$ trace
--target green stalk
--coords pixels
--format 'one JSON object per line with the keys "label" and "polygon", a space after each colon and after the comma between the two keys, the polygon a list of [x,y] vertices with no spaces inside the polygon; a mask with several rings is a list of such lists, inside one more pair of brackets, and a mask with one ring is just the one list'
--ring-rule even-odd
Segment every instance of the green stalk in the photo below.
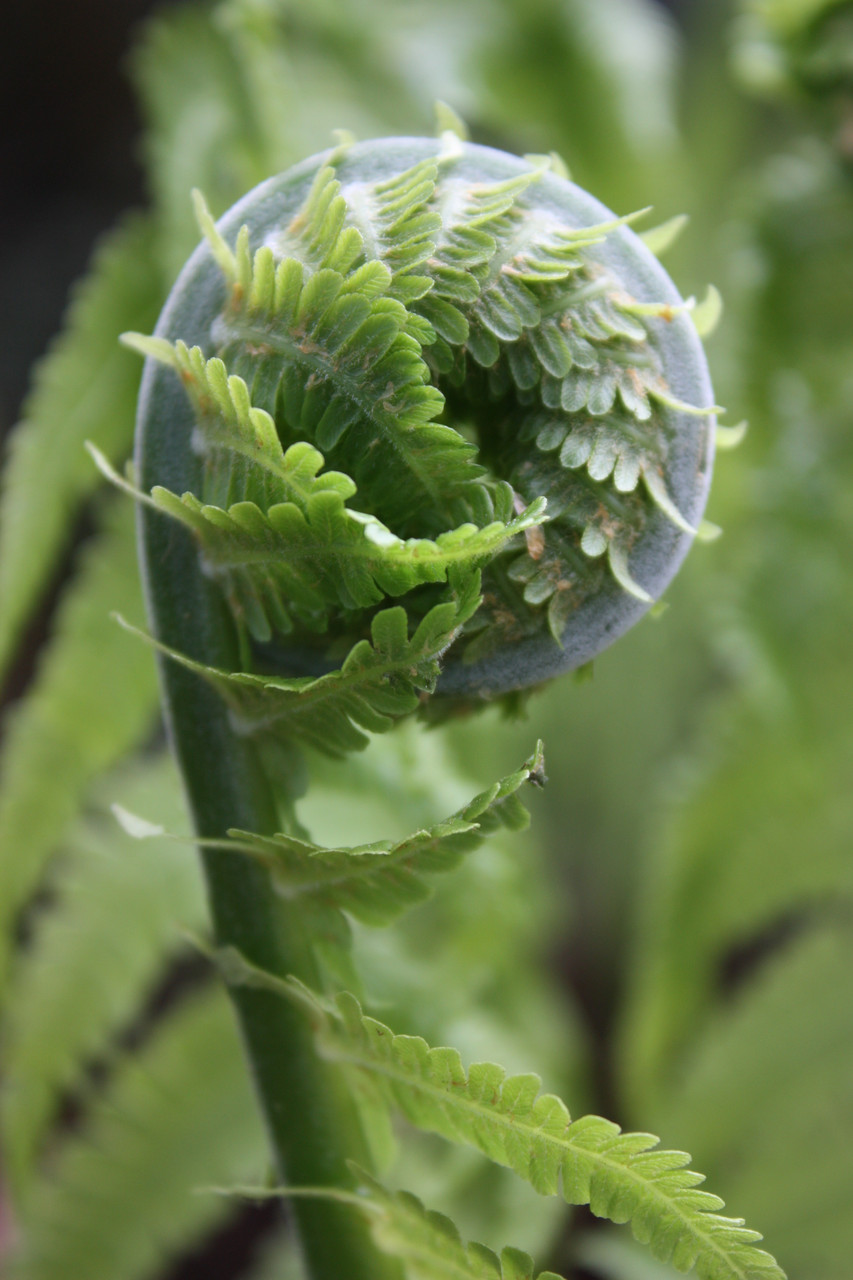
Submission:
{"label": "green stalk", "polygon": [[[290,1185],[345,1187],[352,1183],[346,1159],[371,1164],[354,1105],[334,1069],[317,1059],[309,1024],[288,1003],[270,993],[240,985],[230,990],[269,1134],[279,1180]],[[234,732],[223,702],[197,677],[173,663],[164,663],[161,671],[165,714],[197,835],[221,839],[232,826],[272,835],[280,827],[273,796],[251,742]],[[161,514],[140,508],[140,549],[152,628],[158,638],[204,663],[234,669],[239,665],[235,627],[220,598],[200,570],[198,554],[189,537]],[[254,965],[283,977],[291,973],[316,988],[318,980],[310,948],[296,912],[275,895],[266,871],[240,855],[210,849],[202,854],[216,945],[236,947]],[[400,1275],[398,1267],[373,1247],[363,1216],[346,1204],[300,1198],[293,1207],[310,1280],[389,1280]],[[157,406],[156,394],[143,407],[138,444],[140,471],[149,485],[180,463],[180,433],[168,432],[168,404]]]}

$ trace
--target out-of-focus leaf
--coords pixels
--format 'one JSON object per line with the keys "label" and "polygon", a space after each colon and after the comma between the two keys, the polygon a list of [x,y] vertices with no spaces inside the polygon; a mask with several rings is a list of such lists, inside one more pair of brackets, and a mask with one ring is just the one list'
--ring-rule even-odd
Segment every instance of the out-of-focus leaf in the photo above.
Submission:
{"label": "out-of-focus leaf", "polygon": [[[186,7],[150,23],[133,58],[133,71],[148,123],[145,146],[151,186],[158,207],[159,249],[167,279],[175,275],[199,238],[188,193],[194,186],[204,191],[217,216],[258,183],[309,155],[331,146],[336,128],[371,134],[400,131],[408,116],[410,130],[417,132],[417,112],[393,56],[383,56],[383,29],[373,3],[331,7],[294,5],[285,0],[226,0],[209,11]],[[146,331],[146,325],[123,326]],[[430,103],[424,103],[425,124]]]}
{"label": "out-of-focus leaf", "polygon": [[[54,884],[54,899],[37,919],[33,941],[18,963],[10,995],[3,1069],[4,1168],[17,1200],[24,1204],[37,1169],[37,1157],[64,1091],[80,1087],[88,1060],[110,1061],[115,1055],[115,1036],[131,1021],[169,959],[185,944],[180,929],[203,930],[206,916],[200,873],[192,849],[167,841],[150,842],[143,856],[106,813],[78,825],[66,844],[68,855]],[[176,827],[185,820],[174,765],[164,756],[119,775],[110,775],[101,788],[105,795],[139,806],[153,805]]]}
{"label": "out-of-focus leaf", "polygon": [[18,1272],[19,1280],[137,1280],[151,1276],[181,1249],[189,1246],[230,1211],[221,1196],[199,1194],[200,1187],[233,1181],[257,1181],[264,1168],[265,1142],[232,1013],[224,994],[217,986],[176,1007],[137,1056],[121,1065],[105,1094],[84,1119],[82,1132],[67,1139],[56,1153],[50,1178],[40,1182],[29,1202],[23,1221],[27,1236]]}
{"label": "out-of-focus leaf", "polygon": [[[203,187],[218,214],[267,175],[250,103],[246,100],[238,64],[228,43],[204,9],[184,6],[151,23],[133,56],[132,67],[148,126],[144,144],[151,188],[157,207],[158,253],[166,280],[173,278],[199,239],[190,197],[192,187]],[[150,326],[124,325],[123,329],[150,331]]]}
{"label": "out-of-focus leaf", "polygon": [[[704,781],[677,810],[659,849],[656,872],[648,879],[646,911],[634,968],[624,1045],[626,1083],[635,1107],[643,1109],[669,1087],[673,1072],[714,1005],[720,972],[732,951],[752,944],[832,899],[853,900],[853,865],[848,854],[853,842],[853,816],[844,794],[850,734],[818,740],[800,727],[741,708],[733,713],[717,745],[717,761]],[[820,844],[814,844],[815,813],[822,812]]]}
{"label": "out-of-focus leaf", "polygon": [[57,560],[65,550],[79,506],[101,481],[82,445],[90,439],[114,462],[120,461],[131,448],[140,369],[132,354],[120,347],[116,335],[129,328],[148,329],[154,322],[161,299],[160,276],[152,259],[153,237],[150,221],[138,216],[129,219],[105,240],[95,256],[91,274],[79,285],[68,314],[65,330],[38,369],[32,392],[24,407],[24,418],[11,437],[0,502],[0,673],[5,669],[29,615],[49,581]]}
{"label": "out-of-focus leaf", "polygon": [[664,166],[666,153],[676,142],[672,94],[675,48],[672,29],[660,7],[645,0],[619,0],[606,4],[577,0],[555,5],[546,0],[507,0],[487,6],[488,25],[471,57],[475,75],[482,85],[479,112],[520,150],[555,148],[569,163],[574,180],[594,190],[611,208],[634,207],[656,194],[656,165]]}
{"label": "out-of-focus leaf", "polygon": [[712,1018],[685,1056],[678,1080],[649,1118],[668,1135],[678,1134],[749,1218],[764,1230],[793,1277],[818,1276],[823,1280],[845,1280],[853,1247],[853,1168],[849,1147],[850,1122],[853,1117],[853,1005],[846,997],[853,958],[853,935],[842,913],[787,945]]}
{"label": "out-of-focus leaf", "polygon": [[121,609],[138,620],[143,612],[136,562],[132,505],[121,500],[109,508],[101,533],[83,553],[78,574],[69,586],[58,610],[53,637],[45,651],[30,693],[10,712],[0,767],[0,975],[6,966],[14,918],[38,884],[51,857],[76,814],[91,782],[147,736],[154,721],[158,697],[152,657],[110,621],[110,610]]}

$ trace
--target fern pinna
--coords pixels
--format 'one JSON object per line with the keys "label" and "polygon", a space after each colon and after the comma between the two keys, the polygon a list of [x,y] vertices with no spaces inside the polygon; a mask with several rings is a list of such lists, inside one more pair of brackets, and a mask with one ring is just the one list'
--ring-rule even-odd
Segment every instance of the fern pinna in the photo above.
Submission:
{"label": "fern pinna", "polygon": [[[292,813],[294,757],[303,744],[340,758],[412,712],[506,695],[587,661],[642,614],[670,580],[699,525],[709,478],[714,407],[701,347],[686,305],[635,234],[543,160],[520,160],[444,134],[440,140],[400,139],[342,146],[260,186],[215,226],[201,196],[196,205],[204,242],[180,276],[154,337],[126,336],[146,357],[134,475],[113,478],[140,499],[143,561],[154,641],[162,655],[166,711],[192,808],[208,878],[217,948],[238,1010],[281,1176],[292,1189],[327,1188],[326,1198],[296,1197],[299,1228],[311,1277],[530,1275],[521,1254],[466,1250],[411,1200],[392,1197],[365,1175],[355,1212],[351,1162],[370,1164],[364,1121],[388,1107],[511,1168],[535,1187],[631,1226],[662,1257],[709,1280],[781,1275],[741,1223],[721,1217],[682,1154],[653,1150],[655,1140],[590,1116],[574,1122],[557,1098],[540,1097],[534,1076],[506,1078],[498,1066],[462,1068],[456,1053],[392,1033],[361,1013],[353,993],[330,991],[348,971],[346,918],[384,925],[425,896],[430,874],[450,870],[495,824],[524,822],[518,787],[543,778],[541,754],[446,821],[400,842],[326,850],[311,842]],[[393,1230],[404,1211],[431,1237],[413,1254],[414,1230]]]}

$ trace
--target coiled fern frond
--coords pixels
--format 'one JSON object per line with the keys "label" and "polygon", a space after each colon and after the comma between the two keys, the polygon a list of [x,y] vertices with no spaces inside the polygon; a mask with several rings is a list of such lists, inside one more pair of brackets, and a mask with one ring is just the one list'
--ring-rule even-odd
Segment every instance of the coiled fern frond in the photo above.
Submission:
{"label": "coiled fern frond", "polygon": [[[205,573],[219,583],[244,636],[243,653],[254,668],[321,675],[369,636],[375,612],[390,597],[402,600],[410,629],[482,571],[480,607],[462,621],[450,652],[442,637],[440,692],[492,697],[585,662],[643,612],[674,573],[701,516],[710,472],[712,400],[700,344],[682,303],[651,254],[620,220],[543,165],[466,144],[447,133],[442,140],[404,139],[354,145],[311,160],[256,189],[217,228],[199,196],[196,207],[206,240],[181,277],[155,338],[127,337],[149,360],[142,413],[164,422],[162,444],[146,432],[137,465],[151,502],[193,531]],[[167,437],[170,465],[183,473],[173,485],[161,460]]]}
{"label": "coiled fern frond", "polygon": [[[293,748],[305,745],[341,758],[436,696],[475,701],[512,693],[587,661],[642,614],[671,579],[700,522],[711,469],[713,405],[702,348],[683,301],[630,228],[540,160],[520,160],[446,135],[439,140],[396,139],[339,147],[261,185],[215,225],[201,197],[195,202],[204,240],[179,279],[153,337],[126,336],[146,356],[134,476],[114,479],[141,501],[143,558],[155,644],[163,655],[166,704],[207,870],[217,946],[244,1028],[281,1173],[289,1186],[337,1188],[321,1212],[305,1198],[295,1207],[313,1276],[374,1280],[418,1267],[396,1246],[387,1271],[348,1201],[349,1157],[370,1160],[363,1127],[394,1103],[416,1124],[480,1151],[534,1186],[633,1227],[658,1255],[709,1280],[781,1275],[741,1222],[722,1218],[683,1154],[652,1151],[657,1140],[592,1116],[577,1121],[530,1076],[510,1077],[489,1063],[464,1072],[459,1056],[366,1019],[352,994],[333,1005],[312,993],[349,967],[347,920],[384,926],[428,893],[423,875],[451,869],[491,826],[522,821],[518,787],[543,778],[541,753],[449,819],[396,844],[323,849],[298,826],[293,811]],[[284,796],[272,793],[270,765],[285,781]],[[521,1259],[508,1253],[503,1269],[517,1274]]]}

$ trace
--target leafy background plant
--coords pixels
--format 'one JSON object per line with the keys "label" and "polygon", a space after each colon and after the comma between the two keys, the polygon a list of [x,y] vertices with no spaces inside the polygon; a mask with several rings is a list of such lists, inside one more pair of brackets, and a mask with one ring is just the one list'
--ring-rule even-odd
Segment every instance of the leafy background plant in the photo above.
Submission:
{"label": "leafy background plant", "polygon": [[[204,929],[204,905],[191,850],[179,845],[131,842],[107,812],[113,800],[181,831],[181,800],[156,727],[156,688],[150,655],[106,620],[111,609],[141,623],[131,511],[102,489],[81,444],[88,437],[117,463],[130,449],[138,364],[114,339],[121,329],[149,330],[173,277],[197,239],[187,192],[200,185],[217,214],[256,181],[323,147],[338,126],[362,135],[432,131],[432,100],[443,97],[468,119],[474,138],[522,152],[560,151],[576,179],[620,212],[652,203],[659,221],[685,210],[692,221],[666,260],[686,294],[713,278],[726,297],[726,318],[709,346],[718,398],[751,421],[740,455],[719,462],[710,514],[727,536],[692,556],[659,623],[645,622],[597,662],[593,682],[565,681],[530,701],[527,721],[507,723],[493,713],[433,734],[399,731],[344,767],[318,760],[302,819],[327,844],[405,834],[456,809],[546,738],[550,783],[527,834],[495,838],[395,934],[356,932],[360,966],[388,1024],[520,1071],[533,1068],[579,1112],[592,1109],[688,1150],[733,1211],[758,1227],[792,1279],[846,1280],[853,1247],[853,1020],[849,998],[852,875],[850,595],[853,238],[849,84],[828,55],[843,46],[846,4],[696,1],[676,20],[650,0],[490,0],[403,8],[378,0],[307,6],[282,0],[223,0],[209,7],[174,5],[138,32],[130,64],[144,114],[148,203],[103,240],[50,357],[39,368],[7,455],[0,521],[0,658],[7,668],[28,647],[32,617],[43,609],[43,641],[25,692],[8,706],[0,771],[3,1173],[7,1251],[22,1278],[297,1275],[278,1208],[247,1209],[193,1188],[263,1179],[264,1146],[225,1000],[184,938]],[[671,1274],[626,1238],[577,1212],[568,1228],[558,1208],[499,1172],[423,1137],[408,1143],[394,1179],[454,1216],[465,1238],[520,1245],[578,1280],[664,1280]]]}

